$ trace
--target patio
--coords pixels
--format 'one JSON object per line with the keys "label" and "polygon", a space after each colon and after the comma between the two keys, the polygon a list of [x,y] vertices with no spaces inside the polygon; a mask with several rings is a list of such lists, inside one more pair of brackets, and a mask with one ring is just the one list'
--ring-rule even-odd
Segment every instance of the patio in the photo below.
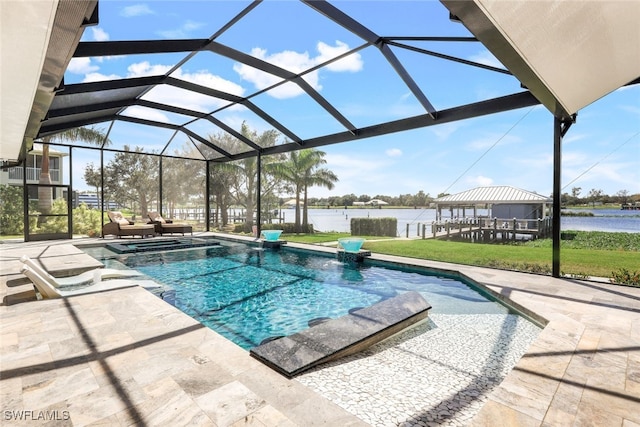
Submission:
{"label": "patio", "polygon": [[[98,11],[98,0],[79,2],[3,2],[3,40],[21,49],[3,49],[3,102],[12,108],[2,108],[2,167],[22,168],[35,144],[69,130],[103,123],[109,129],[100,146],[65,143],[71,158],[73,150],[97,150],[102,157],[110,138],[115,142],[108,150],[125,154],[133,128],[158,128],[163,138],[138,138],[153,156],[200,162],[200,169],[256,157],[259,170],[262,157],[450,124],[541,104],[548,110],[553,139],[553,277],[376,255],[370,257],[446,270],[456,270],[547,324],[544,330],[500,386],[493,390],[469,424],[481,426],[534,426],[589,425],[627,427],[640,426],[640,289],[560,278],[560,222],[563,137],[576,121],[578,111],[619,88],[640,83],[637,72],[638,50],[629,49],[629,40],[637,40],[639,7],[632,2],[513,2],[440,0],[440,13],[414,12],[407,17],[419,17],[418,31],[399,34],[394,27],[365,26],[370,10],[347,12],[328,2],[249,2],[225,13],[195,13],[211,21],[194,37],[157,38],[157,31],[124,39],[81,40],[87,28],[99,24],[131,29],[139,27]],[[48,269],[69,274],[96,266],[96,261],[72,246],[80,241],[32,241],[28,225],[24,243],[0,243],[0,294],[1,298],[0,382],[3,425],[42,423],[82,425],[367,425],[363,421],[297,380],[287,380],[251,357],[246,352],[143,289],[135,287],[56,300],[36,301],[32,287],[19,272],[21,255],[38,256]],[[254,43],[225,42],[223,34],[251,34],[256,22],[268,22],[275,29],[289,29],[296,21],[281,26],[256,14],[283,5],[294,8],[270,16],[289,18],[305,11],[315,24],[325,19],[339,31],[328,40],[349,39],[350,47],[300,69],[290,69],[247,53]],[[366,70],[387,70],[385,76],[372,75],[367,91],[356,85],[365,79],[344,81],[371,111],[385,111],[398,96],[391,96],[377,108],[363,95],[380,93],[380,82],[393,82],[397,94],[410,94],[414,106],[403,115],[362,121],[342,102],[331,101],[309,82],[318,70],[329,71],[344,60],[366,54],[376,61]],[[163,54],[177,54],[152,73],[93,81],[66,72],[70,63],[100,58],[140,56],[140,61]],[[448,81],[457,90],[465,78],[423,78],[429,70],[443,71],[447,65],[427,66],[432,57],[504,80],[500,92],[477,99],[472,86],[459,96],[453,91],[440,98],[434,88]],[[201,58],[228,73],[221,81],[237,82],[236,64],[268,75],[270,84],[243,92],[181,78],[180,68],[188,63],[198,71]],[[304,103],[324,117],[316,131],[301,135],[311,126],[291,120],[306,116],[293,103],[271,105],[268,92],[292,86],[302,95]],[[243,108],[245,115],[283,136],[273,146],[247,137],[239,127],[231,127],[224,113]],[[441,52],[428,49],[428,43],[479,43],[501,63],[490,66],[448,47]],[[311,37],[300,51],[314,47],[316,36],[309,25],[294,35],[283,34],[282,42]],[[240,143],[233,150],[208,138],[219,131]],[[452,30],[434,34],[427,19],[451,21]],[[195,108],[184,102],[185,93],[207,100],[206,108]],[[167,89],[181,96],[149,98],[156,88]],[[381,21],[411,29],[404,21],[385,15]],[[77,189],[70,183],[53,184],[70,194]],[[223,6],[225,2],[192,2],[200,6]],[[416,425],[427,425],[422,413],[416,413]],[[433,2],[405,2],[413,6],[435,6]],[[33,190],[52,185],[32,182]],[[423,62],[405,62],[415,54]],[[392,3],[391,13],[404,3]]]}
{"label": "patio", "polygon": [[[58,300],[33,301],[32,285],[19,281],[20,255],[39,256],[46,254],[58,267],[70,271],[93,266],[96,260],[84,255],[67,241],[0,244],[0,295],[16,304],[2,305],[1,376],[3,418],[7,425],[26,425],[15,419],[18,413],[53,417],[62,424],[157,425],[363,425],[367,424],[296,380],[288,380],[251,358],[246,352],[143,289],[136,287]],[[525,426],[592,425],[633,426],[640,423],[640,289],[481,268],[385,256],[374,254],[372,258],[461,272],[547,324],[523,358],[487,400],[470,424],[481,426],[512,425]],[[96,241],[84,239],[73,244]]]}

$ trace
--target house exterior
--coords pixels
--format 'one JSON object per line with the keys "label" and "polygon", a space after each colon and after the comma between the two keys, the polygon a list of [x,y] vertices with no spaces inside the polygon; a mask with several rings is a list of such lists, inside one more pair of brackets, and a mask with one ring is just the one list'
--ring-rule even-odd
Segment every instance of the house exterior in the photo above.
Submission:
{"label": "house exterior", "polygon": [[[25,167],[21,166],[11,167],[7,169],[0,169],[0,185],[4,185],[23,186],[25,172],[27,185],[32,184],[38,184],[42,165],[42,144],[34,144],[34,148],[27,155],[25,162]],[[61,185],[65,183],[63,160],[68,154],[64,152],[57,151],[52,145],[49,152],[49,168],[51,184],[56,185]],[[38,198],[37,188],[29,188],[29,200],[35,200]],[[62,194],[56,194],[56,198],[62,196]],[[56,189],[60,193],[63,189]]]}

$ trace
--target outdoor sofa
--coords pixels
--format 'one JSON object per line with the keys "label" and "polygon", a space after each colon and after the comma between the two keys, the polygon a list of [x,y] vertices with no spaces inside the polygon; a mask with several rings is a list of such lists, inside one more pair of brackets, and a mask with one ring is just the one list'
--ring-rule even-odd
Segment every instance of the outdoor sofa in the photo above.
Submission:
{"label": "outdoor sofa", "polygon": [[161,235],[166,234],[181,233],[184,237],[185,233],[189,233],[193,234],[192,226],[190,224],[182,223],[174,223],[173,220],[164,218],[157,212],[148,212],[148,216],[151,224],[155,227],[155,232]]}
{"label": "outdoor sofa", "polygon": [[120,211],[108,211],[108,215],[110,222],[104,225],[102,231],[102,237],[109,235],[114,235],[119,238],[123,236],[141,236],[142,239],[146,236],[155,236],[155,228],[153,224],[137,224],[125,218]]}

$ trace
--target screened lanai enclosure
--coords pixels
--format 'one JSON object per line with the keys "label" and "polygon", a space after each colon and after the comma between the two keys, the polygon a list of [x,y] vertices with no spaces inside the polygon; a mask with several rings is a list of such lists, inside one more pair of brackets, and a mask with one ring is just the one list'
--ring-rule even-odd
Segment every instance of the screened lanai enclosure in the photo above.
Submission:
{"label": "screened lanai enclosure", "polygon": [[[3,74],[2,169],[22,168],[24,240],[69,237],[86,218],[71,209],[79,203],[74,176],[83,167],[84,182],[95,190],[94,206],[102,211],[127,208],[140,221],[150,211],[192,222],[197,230],[219,229],[238,223],[247,229],[276,221],[294,221],[281,215],[282,194],[292,194],[298,182],[283,167],[292,164],[292,153],[307,153],[329,145],[379,137],[542,104],[549,112],[549,127],[554,129],[554,211],[554,274],[559,274],[561,141],[581,108],[622,86],[639,83],[640,52],[627,44],[638,39],[638,2],[496,2],[487,0],[403,2],[329,1],[253,1],[179,2],[182,10],[194,17],[189,31],[162,32],[163,15],[132,3],[116,10],[114,2],[51,0],[36,2],[2,2]],[[154,25],[126,26],[126,39],[110,40],[100,27],[126,25],[127,13],[142,16]],[[468,59],[468,46],[484,46],[499,62]],[[466,86],[469,74],[492,77],[480,100],[477,88]],[[27,161],[39,148],[40,178],[27,181]],[[122,72],[91,71],[92,63],[123,62]],[[345,100],[345,95],[371,110],[388,113],[363,115]],[[61,166],[57,180],[52,179],[52,166]],[[271,44],[261,44],[266,30]],[[156,2],[153,9],[160,10],[166,2]],[[10,43],[20,49],[4,49]],[[55,230],[46,227],[55,221]]]}

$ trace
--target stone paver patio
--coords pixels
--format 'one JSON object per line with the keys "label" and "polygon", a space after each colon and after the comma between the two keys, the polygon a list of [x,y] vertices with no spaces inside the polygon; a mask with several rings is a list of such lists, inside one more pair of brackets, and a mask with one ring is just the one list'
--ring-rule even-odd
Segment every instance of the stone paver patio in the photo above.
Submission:
{"label": "stone paver patio", "polygon": [[[56,300],[36,301],[32,287],[19,272],[19,257],[24,254],[39,259],[48,270],[67,275],[95,265],[95,261],[67,242],[0,243],[0,295],[5,303],[0,308],[0,401],[2,425],[172,425],[343,426],[367,424],[296,380],[288,380],[255,360],[248,353],[141,288],[135,287]],[[640,289],[593,282],[587,282],[373,254],[373,258],[460,272],[547,324],[541,333],[503,382],[495,388],[469,425],[479,426],[545,426],[584,425],[633,427],[640,425]]]}

